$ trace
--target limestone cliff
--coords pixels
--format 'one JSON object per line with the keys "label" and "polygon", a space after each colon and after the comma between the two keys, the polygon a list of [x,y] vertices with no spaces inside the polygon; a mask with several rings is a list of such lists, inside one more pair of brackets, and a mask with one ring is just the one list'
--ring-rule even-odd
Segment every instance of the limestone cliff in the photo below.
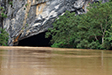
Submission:
{"label": "limestone cliff", "polygon": [[[22,39],[24,39],[31,36],[36,35],[47,30],[50,27],[52,27],[52,23],[54,22],[55,18],[56,18],[60,15],[61,15],[67,10],[72,12],[76,12],[78,14],[86,13],[87,11],[86,7],[88,6],[88,3],[94,2],[98,0],[0,0],[0,6],[4,7],[6,11],[3,13],[6,13],[8,17],[6,18],[4,18],[0,17],[0,27],[6,28],[6,30],[9,34],[9,45],[13,45],[17,42]],[[103,0],[103,2],[109,1],[107,0]]]}

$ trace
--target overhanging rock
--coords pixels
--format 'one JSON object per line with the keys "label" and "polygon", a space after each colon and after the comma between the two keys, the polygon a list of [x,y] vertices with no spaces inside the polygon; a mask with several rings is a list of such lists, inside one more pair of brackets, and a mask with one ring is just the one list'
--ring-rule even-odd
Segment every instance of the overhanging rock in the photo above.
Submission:
{"label": "overhanging rock", "polygon": [[[47,30],[48,28],[52,27],[52,23],[54,22],[55,18],[56,18],[60,15],[61,15],[67,10],[72,12],[76,12],[77,14],[81,14],[85,12],[87,12],[86,8],[88,4],[89,3],[97,0],[0,0],[1,3],[3,3],[6,10],[6,12],[8,17],[5,19],[3,19],[3,27],[7,29],[6,30],[9,34],[10,35],[9,38],[10,38],[9,41],[9,45],[12,45],[20,40],[24,39],[31,36],[36,35]],[[13,5],[12,5],[8,2],[11,1]],[[108,1],[106,0],[103,2]]]}

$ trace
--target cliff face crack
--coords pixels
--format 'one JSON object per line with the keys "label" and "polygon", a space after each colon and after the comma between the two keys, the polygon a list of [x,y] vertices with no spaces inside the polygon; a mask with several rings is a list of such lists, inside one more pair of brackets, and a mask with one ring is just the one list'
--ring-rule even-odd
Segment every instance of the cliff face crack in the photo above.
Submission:
{"label": "cliff face crack", "polygon": [[27,16],[28,18],[28,14],[30,10],[31,5],[31,1],[29,0],[27,0],[26,8],[26,12],[25,17],[23,23],[23,28],[25,27]]}
{"label": "cliff face crack", "polygon": [[21,31],[20,31],[18,36],[14,39],[13,44],[16,43],[18,44],[18,40],[20,36],[23,32],[26,24],[26,20],[28,16],[29,10],[30,12],[31,5],[31,1],[29,0],[27,0],[26,9],[25,17],[24,18],[23,25]]}
{"label": "cliff face crack", "polygon": [[46,2],[43,3],[39,4],[38,4],[36,8],[36,14],[37,16],[42,13],[45,6],[46,6]]}

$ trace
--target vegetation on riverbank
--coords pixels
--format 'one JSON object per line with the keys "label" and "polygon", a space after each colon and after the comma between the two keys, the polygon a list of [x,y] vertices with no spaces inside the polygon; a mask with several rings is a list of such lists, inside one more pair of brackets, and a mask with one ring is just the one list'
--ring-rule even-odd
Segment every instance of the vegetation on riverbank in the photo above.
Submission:
{"label": "vegetation on riverbank", "polygon": [[3,19],[6,18],[7,18],[7,14],[5,13],[6,11],[4,7],[0,6],[0,21],[1,19],[0,23],[1,21],[0,28],[0,46],[7,46],[8,44],[8,40],[9,36],[7,32],[6,32],[4,27],[3,29]]}
{"label": "vegetation on riverbank", "polygon": [[9,37],[7,36],[9,36],[7,32],[6,33],[5,29],[0,28],[0,45],[3,46],[7,46],[8,45],[8,41]]}
{"label": "vegetation on riverbank", "polygon": [[71,13],[67,11],[66,12],[64,15],[60,16],[59,15],[59,19],[55,19],[57,20],[53,23],[53,28],[50,28],[46,34],[46,38],[49,38],[47,37],[52,36],[52,41],[51,39],[52,47],[70,48],[75,48],[92,49],[111,49],[112,47],[112,8],[111,10],[112,6],[112,2],[103,3],[103,5],[100,1],[99,3],[90,4],[90,5],[88,9],[89,11],[85,14],[75,16],[77,15],[75,13]]}

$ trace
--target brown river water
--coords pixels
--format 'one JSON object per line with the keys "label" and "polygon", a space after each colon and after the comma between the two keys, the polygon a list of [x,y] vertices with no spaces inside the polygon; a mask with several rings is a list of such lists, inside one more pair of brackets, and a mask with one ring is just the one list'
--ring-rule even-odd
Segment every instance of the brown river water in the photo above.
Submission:
{"label": "brown river water", "polygon": [[38,47],[0,47],[0,75],[112,75],[112,51],[106,50],[89,50],[71,49],[64,49],[56,48]]}

